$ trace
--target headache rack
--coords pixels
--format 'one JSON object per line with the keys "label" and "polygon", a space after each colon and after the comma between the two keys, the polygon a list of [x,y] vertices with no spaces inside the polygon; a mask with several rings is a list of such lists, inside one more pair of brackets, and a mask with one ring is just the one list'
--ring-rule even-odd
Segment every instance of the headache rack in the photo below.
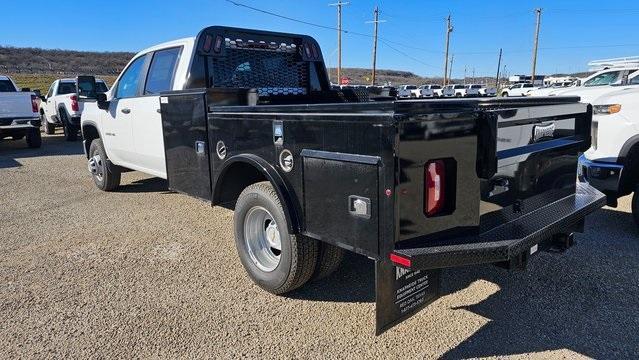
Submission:
{"label": "headache rack", "polygon": [[214,26],[203,30],[198,37],[198,54],[205,56],[207,87],[215,89],[253,89],[257,94],[261,103],[279,102],[276,98],[307,97],[312,93],[320,93],[329,88],[328,77],[323,62],[319,45],[311,38],[306,36]]}

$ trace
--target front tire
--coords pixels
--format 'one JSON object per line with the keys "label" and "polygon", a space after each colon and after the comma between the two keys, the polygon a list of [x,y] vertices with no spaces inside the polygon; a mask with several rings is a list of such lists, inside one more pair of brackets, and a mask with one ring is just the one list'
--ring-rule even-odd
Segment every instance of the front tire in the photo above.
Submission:
{"label": "front tire", "polygon": [[26,133],[26,142],[29,148],[40,148],[41,146],[41,141],[42,143],[40,129],[38,128],[29,128]]}
{"label": "front tire", "polygon": [[262,288],[274,294],[282,294],[300,287],[310,279],[315,269],[318,255],[318,246],[317,241],[300,235],[294,235],[289,233],[287,222],[281,202],[273,186],[267,181],[253,184],[244,189],[240,195],[236,204],[234,215],[235,243],[241,263],[253,281]]}
{"label": "front tire", "polygon": [[509,96],[508,92],[504,92],[503,94],[502,92],[502,97],[508,97]]}
{"label": "front tire", "polygon": [[119,186],[121,178],[121,173],[119,169],[109,161],[101,139],[96,139],[91,142],[89,151],[88,168],[92,175],[94,182],[99,189],[105,191],[111,191],[115,189]]}

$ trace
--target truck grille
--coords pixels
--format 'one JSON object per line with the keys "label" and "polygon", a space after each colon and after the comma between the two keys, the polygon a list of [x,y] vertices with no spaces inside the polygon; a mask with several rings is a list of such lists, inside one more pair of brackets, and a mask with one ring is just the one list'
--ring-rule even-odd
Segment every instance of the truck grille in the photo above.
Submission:
{"label": "truck grille", "polygon": [[[304,61],[297,50],[299,47],[294,44],[263,43],[260,47],[258,42],[239,39],[231,41],[229,38],[225,39],[223,56],[209,57],[210,84],[217,88],[256,88],[260,97],[267,97],[283,95],[306,95],[309,84],[309,63]],[[248,46],[248,44],[255,44],[255,46]]]}

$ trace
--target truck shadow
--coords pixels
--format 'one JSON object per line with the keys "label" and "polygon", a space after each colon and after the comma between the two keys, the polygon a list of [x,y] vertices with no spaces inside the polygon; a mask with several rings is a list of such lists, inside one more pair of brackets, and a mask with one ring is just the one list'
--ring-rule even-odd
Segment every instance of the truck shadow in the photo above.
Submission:
{"label": "truck shadow", "polygon": [[168,184],[167,180],[159,178],[153,177],[133,181],[130,183],[120,185],[116,190],[116,192],[129,193],[143,193],[160,192],[166,194],[172,194],[175,192],[168,190]]}
{"label": "truck shadow", "polygon": [[42,147],[34,149],[28,148],[24,139],[16,140],[4,139],[0,140],[0,169],[5,168],[18,167],[23,165],[16,159],[49,156],[74,155],[83,154],[82,144],[81,140],[70,142],[65,141],[62,134],[54,135],[43,135],[42,140]]}
{"label": "truck shadow", "polygon": [[[497,291],[490,295],[471,292],[470,301],[478,303],[453,305],[451,311],[469,311],[490,321],[442,357],[452,359],[510,355],[561,350],[567,350],[595,358],[630,357],[639,351],[639,338],[636,334],[639,326],[639,235],[631,214],[606,208],[588,217],[586,232],[577,236],[577,245],[564,254],[543,253],[532,258],[527,271],[508,271],[492,266],[477,266],[443,270],[442,278],[442,296],[465,291],[478,281],[486,281],[496,285]],[[292,298],[320,301],[351,302],[375,302],[374,262],[365,257],[349,254],[338,271],[329,278],[311,283],[288,295]],[[452,298],[453,303],[461,301],[469,302],[469,295]]]}

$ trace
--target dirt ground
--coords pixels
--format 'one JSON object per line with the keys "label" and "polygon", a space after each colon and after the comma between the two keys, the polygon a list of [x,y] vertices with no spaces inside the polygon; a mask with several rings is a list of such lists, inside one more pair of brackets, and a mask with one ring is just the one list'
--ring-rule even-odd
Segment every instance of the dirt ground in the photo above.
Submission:
{"label": "dirt ground", "polygon": [[636,358],[639,351],[639,235],[629,211],[630,197],[622,199],[618,208],[605,208],[589,217],[585,234],[578,235],[576,245],[564,254],[542,253],[532,258],[526,272],[509,272],[489,265],[445,270],[441,276],[444,296],[409,320],[378,337],[374,336],[374,270],[372,260],[350,254],[337,273],[322,282],[311,283],[287,296],[272,296],[251,283],[239,262],[232,239],[232,212],[168,191],[166,182],[135,172],[123,174],[123,186],[115,193],[97,191],[88,173],[80,142],[66,143],[60,134],[44,138],[42,149],[28,150],[23,141],[0,141],[0,356],[4,358],[38,357],[73,358],[421,358],[529,357],[544,358]]}

